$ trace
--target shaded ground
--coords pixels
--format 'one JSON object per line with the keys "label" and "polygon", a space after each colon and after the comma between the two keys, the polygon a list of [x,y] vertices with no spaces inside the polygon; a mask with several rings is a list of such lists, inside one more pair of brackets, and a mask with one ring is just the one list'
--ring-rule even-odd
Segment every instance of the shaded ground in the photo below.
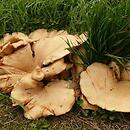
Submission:
{"label": "shaded ground", "polygon": [[[23,117],[23,110],[19,107],[11,107],[11,103],[7,99],[3,101],[0,101],[0,130],[44,130],[42,129],[49,130],[130,130],[130,118],[129,120],[130,114],[125,114],[127,115],[121,114],[117,115],[118,120],[115,120],[113,121],[101,119],[101,114],[100,117],[97,115],[96,116],[92,115],[85,117],[85,112],[83,115],[83,111],[79,109],[75,111],[72,111],[68,113],[65,115],[57,117],[50,117],[45,119],[43,118],[34,121],[28,120]],[[104,113],[103,115],[105,115]],[[87,112],[86,113],[87,115]]]}

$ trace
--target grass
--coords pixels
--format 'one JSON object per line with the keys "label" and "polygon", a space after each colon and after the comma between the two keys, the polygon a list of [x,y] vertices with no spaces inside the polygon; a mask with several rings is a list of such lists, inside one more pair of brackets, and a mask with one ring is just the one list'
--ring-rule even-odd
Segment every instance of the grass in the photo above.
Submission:
{"label": "grass", "polygon": [[100,1],[92,4],[91,2],[87,4],[89,5],[86,13],[84,17],[85,17],[86,22],[84,26],[85,26],[87,31],[88,31],[88,41],[83,44],[84,52],[80,51],[75,48],[70,48],[70,51],[74,54],[79,56],[83,62],[83,65],[86,67],[94,62],[99,62],[108,63],[113,60],[115,61],[123,67],[125,67],[125,63],[130,62],[130,43],[129,45],[130,37],[130,10],[129,5],[130,7],[130,1],[128,0],[119,0],[112,2],[109,0],[102,0]]}
{"label": "grass", "polygon": [[[50,0],[52,1],[48,0],[1,0],[0,3],[0,36],[8,32],[11,33],[11,32],[20,31],[27,33],[28,33],[38,28],[56,29],[60,30],[61,29],[65,29],[72,33],[78,32],[85,31],[84,24],[85,20],[84,18],[87,5],[86,7],[86,5],[88,3],[83,0]],[[79,15],[82,14],[84,15]]]}

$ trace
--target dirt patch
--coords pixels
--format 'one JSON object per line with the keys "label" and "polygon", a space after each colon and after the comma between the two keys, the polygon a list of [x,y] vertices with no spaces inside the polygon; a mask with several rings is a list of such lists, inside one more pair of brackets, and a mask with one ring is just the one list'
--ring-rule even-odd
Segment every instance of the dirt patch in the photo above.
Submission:
{"label": "dirt patch", "polygon": [[25,119],[23,116],[23,110],[19,107],[13,107],[11,106],[11,102],[8,101],[10,100],[5,100],[1,102],[0,103],[0,130],[44,130],[42,129],[49,130],[130,130],[130,118],[129,120],[130,114],[120,114],[118,120],[116,121],[105,120],[100,118],[101,117],[95,117],[92,115],[86,117],[82,114],[82,110],[78,109],[79,110],[73,110],[70,112],[62,116],[56,117],[41,118],[37,120],[34,121]]}

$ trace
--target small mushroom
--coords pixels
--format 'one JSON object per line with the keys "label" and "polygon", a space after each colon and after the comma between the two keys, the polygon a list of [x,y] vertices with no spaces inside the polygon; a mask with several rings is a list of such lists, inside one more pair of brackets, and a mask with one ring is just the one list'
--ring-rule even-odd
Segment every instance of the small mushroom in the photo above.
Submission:
{"label": "small mushroom", "polygon": [[81,91],[86,98],[90,104],[99,106],[100,107],[111,111],[130,112],[130,102],[129,104],[130,96],[130,81],[118,81],[113,71],[107,65],[100,63],[94,63],[88,67],[87,68],[85,72],[84,70],[81,74],[80,85]]}
{"label": "small mushroom", "polygon": [[48,33],[46,29],[40,29],[36,30],[31,33],[30,32],[29,38],[35,41],[37,41],[41,39],[42,37],[43,39],[46,38],[48,35]]}
{"label": "small mushroom", "polygon": [[29,39],[28,36],[23,33],[19,32],[14,32],[16,33],[12,33],[12,35],[8,34],[5,35],[4,40],[4,44],[9,43],[7,42],[13,43],[17,42],[21,40],[25,42],[31,42],[33,41]]}
{"label": "small mushroom", "polygon": [[[49,65],[46,67],[41,68],[39,67],[35,67],[37,68],[33,71],[32,72],[32,78],[36,80],[41,81],[43,79],[51,78],[56,75],[60,74],[62,72],[66,69],[67,65],[68,64],[64,63],[64,59],[59,59],[61,60],[56,61],[50,65]],[[42,76],[43,74],[42,78],[43,77],[41,80],[41,74]]]}

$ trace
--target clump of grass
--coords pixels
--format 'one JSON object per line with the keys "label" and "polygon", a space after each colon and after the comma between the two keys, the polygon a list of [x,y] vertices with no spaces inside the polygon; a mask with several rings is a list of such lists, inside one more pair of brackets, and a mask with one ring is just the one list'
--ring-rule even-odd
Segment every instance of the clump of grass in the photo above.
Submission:
{"label": "clump of grass", "polygon": [[70,51],[81,58],[84,64],[82,65],[87,66],[95,62],[99,62],[108,63],[112,60],[118,62],[121,66],[126,67],[124,66],[126,62],[130,62],[130,43],[129,45],[130,37],[130,10],[129,5],[130,7],[130,1],[128,0],[118,0],[114,1],[114,3],[109,0],[101,0],[103,1],[98,1],[94,3],[93,4],[91,0],[88,4],[88,8],[89,7],[86,11],[85,18],[86,22],[84,23],[88,32],[88,39],[83,45],[83,47],[85,51],[84,53],[76,49],[70,48]]}
{"label": "clump of grass", "polygon": [[50,122],[48,120],[44,119],[40,120],[36,120],[31,123],[31,126],[30,130],[39,130],[46,129],[50,126]]}
{"label": "clump of grass", "polygon": [[4,102],[4,101],[9,99],[9,96],[4,94],[0,93],[0,103],[3,102]]}

